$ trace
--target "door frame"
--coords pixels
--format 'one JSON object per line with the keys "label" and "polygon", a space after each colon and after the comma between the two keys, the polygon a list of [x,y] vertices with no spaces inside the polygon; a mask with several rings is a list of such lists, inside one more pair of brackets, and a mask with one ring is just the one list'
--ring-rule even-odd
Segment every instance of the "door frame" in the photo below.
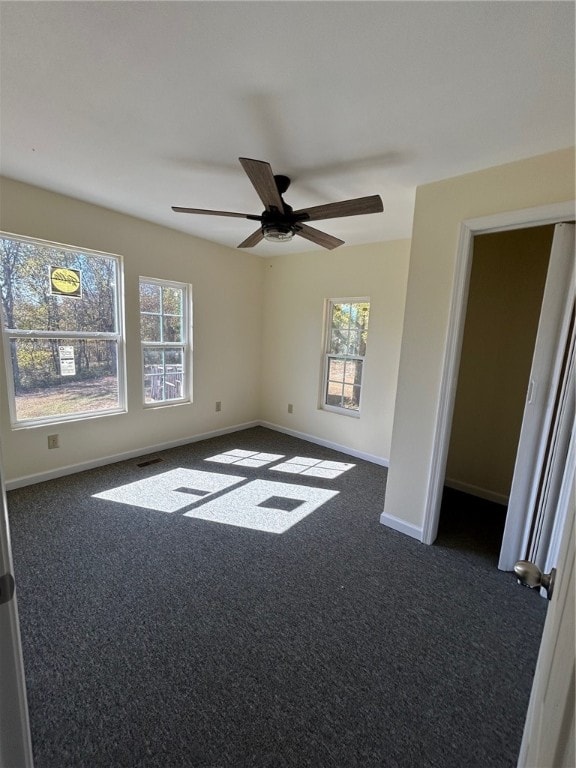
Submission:
{"label": "door frame", "polygon": [[431,465],[427,489],[421,542],[431,545],[436,538],[440,520],[440,512],[457,386],[473,256],[473,240],[476,235],[522,229],[575,220],[575,200],[501,213],[461,221],[454,269],[449,320],[440,388],[440,398],[436,415]]}
{"label": "door frame", "polygon": [[[33,768],[33,757],[24,668],[18,612],[16,590],[0,603],[0,679],[2,683],[0,690],[0,766],[21,766],[21,768]],[[10,542],[9,523],[3,472],[2,454],[0,445],[0,576],[12,577],[12,587],[14,572]]]}

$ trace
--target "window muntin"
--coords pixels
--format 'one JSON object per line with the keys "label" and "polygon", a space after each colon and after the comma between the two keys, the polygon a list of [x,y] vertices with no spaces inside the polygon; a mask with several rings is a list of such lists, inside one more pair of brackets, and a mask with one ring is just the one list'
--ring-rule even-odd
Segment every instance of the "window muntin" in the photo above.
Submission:
{"label": "window muntin", "polygon": [[125,411],[124,378],[124,346],[121,305],[121,262],[120,257],[22,237],[0,234],[0,279],[1,321],[7,371],[10,411],[13,428],[77,419]]}
{"label": "window muntin", "polygon": [[188,402],[190,398],[190,364],[191,360],[190,327],[190,286],[185,284],[140,277],[140,318],[143,372],[144,402],[146,406],[157,406],[172,402]]}
{"label": "window muntin", "polygon": [[323,380],[323,398],[322,405],[324,409],[358,415],[360,410],[362,380],[368,330],[369,310],[369,299],[349,299],[331,300],[327,302],[326,347]]}

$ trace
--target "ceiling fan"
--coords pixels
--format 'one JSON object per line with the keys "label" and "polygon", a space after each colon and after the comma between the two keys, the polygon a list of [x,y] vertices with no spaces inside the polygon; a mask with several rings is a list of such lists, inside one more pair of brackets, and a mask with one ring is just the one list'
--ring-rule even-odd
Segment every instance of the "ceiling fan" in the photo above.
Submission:
{"label": "ceiling fan", "polygon": [[308,226],[306,222],[331,218],[344,217],[382,212],[383,204],[379,195],[374,195],[321,205],[295,211],[284,201],[282,196],[290,186],[290,178],[283,175],[274,175],[270,164],[264,161],[245,158],[238,158],[265,207],[261,215],[172,206],[172,210],[178,212],[243,218],[261,223],[261,227],[238,245],[239,249],[256,246],[263,238],[275,242],[290,241],[295,234],[328,249],[333,249],[343,244],[344,241],[312,227]]}

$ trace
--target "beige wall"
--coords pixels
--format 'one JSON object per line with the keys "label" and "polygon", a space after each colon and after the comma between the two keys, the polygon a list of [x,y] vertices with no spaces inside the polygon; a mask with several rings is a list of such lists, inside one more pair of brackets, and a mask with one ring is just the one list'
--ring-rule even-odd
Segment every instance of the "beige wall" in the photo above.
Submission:
{"label": "beige wall", "polygon": [[441,395],[440,388],[446,346],[460,223],[466,219],[574,200],[574,152],[572,148],[422,186],[417,190],[397,397],[383,523],[394,524],[399,521],[416,536],[423,529],[433,456],[433,443]]}
{"label": "beige wall", "polygon": [[[354,247],[342,247],[337,250],[280,256],[267,261],[264,288],[264,319],[262,396],[262,419],[272,424],[348,448],[386,462],[389,456],[408,266],[410,241],[402,240]],[[369,296],[371,303],[367,350],[364,373],[361,417],[357,418],[321,410],[319,406],[322,360],[322,341],[325,299]],[[287,413],[288,402],[294,405],[294,414]]]}
{"label": "beige wall", "polygon": [[[10,430],[3,360],[0,375],[0,424],[6,480],[10,483],[20,479],[65,470],[124,454],[177,442],[215,431],[261,420],[386,462],[389,456],[409,255],[409,240],[281,256],[268,259],[222,247],[165,228],[11,180],[2,180],[0,225],[3,231],[121,255],[124,261],[127,353],[128,413],[50,426]],[[139,275],[192,282],[194,303],[194,403],[144,410],[141,400],[138,294]],[[319,410],[319,397],[324,299],[348,296],[370,296],[371,313],[361,418],[354,418]],[[48,451],[47,434],[59,433],[61,448]],[[222,413],[215,413],[215,400],[222,401]],[[294,404],[294,414],[287,414],[287,402]]]}
{"label": "beige wall", "polygon": [[[123,255],[125,267],[129,413],[58,425],[62,448],[48,452],[45,436],[55,430],[49,427],[10,431],[4,377],[0,375],[0,426],[7,481],[176,441],[260,419],[383,460],[390,458],[385,514],[418,529],[423,522],[446,337],[459,225],[463,219],[574,199],[574,150],[566,150],[428,185],[417,191],[412,246],[408,240],[264,259],[216,245],[164,228],[7,179],[2,182],[0,225],[5,231]],[[137,284],[139,274],[194,283],[194,404],[144,411],[141,401]],[[372,303],[362,416],[358,420],[318,409],[320,377],[323,306],[326,298],[368,295]],[[223,412],[215,414],[214,401],[222,400]],[[287,403],[294,403],[294,414],[287,414]]]}
{"label": "beige wall", "polygon": [[[45,427],[10,430],[3,359],[0,363],[0,425],[5,478],[8,482],[16,479],[180,440],[259,419],[262,320],[261,315],[264,260],[256,256],[212,244],[181,233],[4,178],[1,187],[0,226],[4,231],[121,255],[124,259],[128,406],[128,414],[97,418]],[[140,375],[138,280],[140,275],[188,282],[193,285],[194,314],[194,403],[151,409],[143,409]],[[61,448],[47,450],[47,434],[59,432]],[[215,413],[215,400],[222,401],[222,413]]]}
{"label": "beige wall", "polygon": [[460,489],[506,503],[510,491],[526,393],[551,247],[554,227],[549,226],[480,235],[474,238],[473,260],[460,365],[446,472],[447,483]]}

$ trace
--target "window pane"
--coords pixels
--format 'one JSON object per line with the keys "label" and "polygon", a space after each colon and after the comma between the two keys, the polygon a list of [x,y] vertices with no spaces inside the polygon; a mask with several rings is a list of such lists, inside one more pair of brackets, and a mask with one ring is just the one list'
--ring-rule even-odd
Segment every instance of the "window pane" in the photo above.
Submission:
{"label": "window pane", "polygon": [[361,381],[362,375],[362,360],[353,360],[347,359],[345,367],[345,374],[344,379],[347,383],[351,383],[359,385]]}
{"label": "window pane", "polygon": [[[151,283],[141,280],[141,296],[146,296],[148,302],[145,306],[153,309],[155,314],[148,314],[144,312],[144,305],[141,298],[141,336],[143,347],[145,403],[150,404],[174,400],[182,400],[187,394],[187,387],[185,379],[186,349],[188,332],[184,322],[187,294],[187,287],[157,282]],[[147,346],[151,342],[162,345],[152,348]],[[150,293],[145,291],[150,287]]]}
{"label": "window pane", "polygon": [[348,329],[350,325],[350,304],[332,304],[332,328]]}
{"label": "window pane", "polygon": [[159,314],[161,310],[161,301],[160,303],[161,289],[158,284],[140,282],[140,308],[142,312],[149,312]]}
{"label": "window pane", "polygon": [[164,354],[165,356],[165,364],[168,369],[173,368],[182,369],[183,357],[183,349],[167,349]]}
{"label": "window pane", "polygon": [[360,402],[363,368],[363,359],[366,353],[370,301],[345,301],[330,302],[326,338],[325,393],[325,405],[347,410],[358,411]]}
{"label": "window pane", "polygon": [[326,404],[331,406],[342,407],[342,397],[340,392],[336,393],[329,391],[326,400]]}
{"label": "window pane", "polygon": [[345,361],[340,359],[329,359],[329,373],[327,385],[326,402],[328,405],[341,406],[342,402],[343,386],[343,380],[345,365]]}
{"label": "window pane", "polygon": [[160,315],[149,315],[143,314],[141,317],[141,334],[142,340],[157,342],[161,341],[160,328]]}
{"label": "window pane", "polygon": [[0,238],[0,286],[2,294],[2,308],[5,327],[20,330],[95,332],[117,332],[116,305],[117,273],[117,260],[103,255],[87,254],[58,247],[4,238]]}
{"label": "window pane", "polygon": [[9,344],[13,366],[16,415],[18,420],[45,418],[114,410],[120,408],[117,371],[117,341],[109,340],[16,339],[11,338]]}
{"label": "window pane", "polygon": [[343,400],[342,406],[346,408],[352,410],[359,410],[360,394],[360,387],[358,386],[345,385],[344,389]]}
{"label": "window pane", "polygon": [[345,360],[341,359],[333,358],[329,358],[328,379],[330,381],[335,381],[342,382],[344,378]]}
{"label": "window pane", "polygon": [[346,354],[348,343],[348,332],[338,329],[332,329],[328,351],[332,354]]}
{"label": "window pane", "polygon": [[348,342],[347,354],[356,356],[360,355],[361,343],[361,331],[354,330],[350,332]]}
{"label": "window pane", "polygon": [[356,303],[351,305],[351,324],[353,328],[361,330],[363,329],[367,329],[368,325],[369,305],[368,303]]}
{"label": "window pane", "polygon": [[163,317],[163,337],[162,341],[167,342],[182,342],[182,322],[180,317],[174,316]]}
{"label": "window pane", "polygon": [[145,399],[146,403],[162,402],[182,398],[184,389],[183,374],[183,367],[184,351],[180,349],[156,350],[144,349],[144,379]]}
{"label": "window pane", "polygon": [[182,315],[182,289],[170,287],[162,287],[162,310],[163,314]]}
{"label": "window pane", "polygon": [[[146,348],[144,351],[144,366],[163,366],[163,349],[155,349]],[[152,371],[155,373],[158,371]]]}

